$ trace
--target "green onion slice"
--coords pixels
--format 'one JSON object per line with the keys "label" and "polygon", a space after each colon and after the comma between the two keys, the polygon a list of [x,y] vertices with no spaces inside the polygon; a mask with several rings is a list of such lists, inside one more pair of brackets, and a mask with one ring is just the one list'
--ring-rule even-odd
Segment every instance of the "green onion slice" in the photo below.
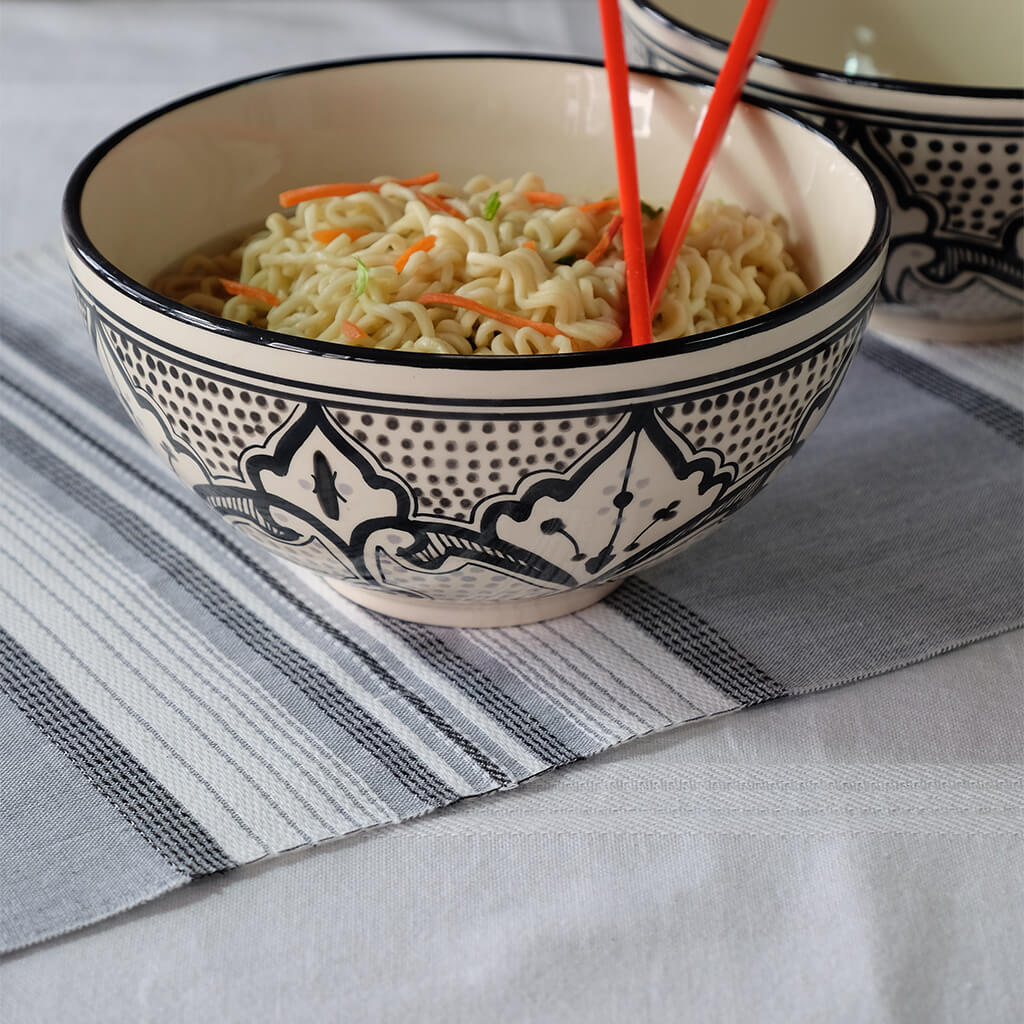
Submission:
{"label": "green onion slice", "polygon": [[364,294],[368,286],[369,274],[369,269],[359,257],[355,257],[355,261],[357,268],[357,272],[356,281],[354,289],[354,297],[358,298]]}

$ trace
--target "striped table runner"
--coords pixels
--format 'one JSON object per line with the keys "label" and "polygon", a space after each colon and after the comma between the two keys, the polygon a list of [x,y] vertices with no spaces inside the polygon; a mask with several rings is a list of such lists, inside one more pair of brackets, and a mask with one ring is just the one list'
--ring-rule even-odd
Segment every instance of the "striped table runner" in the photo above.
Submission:
{"label": "striped table runner", "polygon": [[508,630],[458,631],[390,621],[343,602],[314,577],[251,546],[177,483],[131,427],[96,365],[57,250],[48,248],[0,270],[0,392],[0,948],[10,950],[100,919],[209,873],[424,813],[466,797],[510,788],[540,773],[645,734],[787,695],[830,687],[895,668],[1022,624],[1020,410],[1009,401],[975,389],[908,351],[869,337],[826,421],[790,468],[753,504],[685,556],[628,583],[600,605],[565,619]]}

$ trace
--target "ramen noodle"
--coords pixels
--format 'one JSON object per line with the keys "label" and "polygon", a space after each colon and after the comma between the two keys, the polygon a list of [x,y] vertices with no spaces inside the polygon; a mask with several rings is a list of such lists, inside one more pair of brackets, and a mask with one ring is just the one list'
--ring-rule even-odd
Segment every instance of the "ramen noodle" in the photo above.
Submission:
{"label": "ramen noodle", "polygon": [[[314,187],[281,194],[281,203],[293,213],[272,212],[262,228],[233,249],[211,255],[196,253],[152,283],[156,291],[187,305],[243,324],[327,342],[427,353],[512,355],[597,350],[617,344],[626,321],[625,269],[616,200],[576,201],[548,191],[537,174],[502,180],[476,175],[460,190],[429,175],[404,182],[380,177],[369,183]],[[808,292],[789,249],[784,220],[774,213],[763,217],[723,202],[701,203],[652,323],[654,340],[684,337],[744,321],[777,308]],[[661,226],[661,213],[643,204],[645,243],[653,246]]]}

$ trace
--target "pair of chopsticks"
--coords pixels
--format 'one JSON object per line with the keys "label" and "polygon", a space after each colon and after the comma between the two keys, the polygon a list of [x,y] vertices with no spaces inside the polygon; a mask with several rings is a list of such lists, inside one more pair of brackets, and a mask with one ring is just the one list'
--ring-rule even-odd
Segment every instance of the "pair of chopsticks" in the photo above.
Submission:
{"label": "pair of chopsticks", "polygon": [[649,267],[646,261],[629,98],[629,73],[625,55],[617,0],[599,0],[616,154],[629,312],[630,345],[641,345],[652,341],[651,323],[695,211],[714,159],[742,90],[765,29],[775,0],[748,0],[702,120],[679,185],[667,215]]}

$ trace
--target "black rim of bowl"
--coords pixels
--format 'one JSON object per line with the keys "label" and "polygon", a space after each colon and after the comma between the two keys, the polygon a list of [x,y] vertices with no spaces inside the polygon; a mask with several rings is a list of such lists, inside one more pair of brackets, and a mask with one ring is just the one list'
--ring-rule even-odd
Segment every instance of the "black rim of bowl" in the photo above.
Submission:
{"label": "black rim of bowl", "polygon": [[[398,54],[298,65],[232,80],[188,95],[156,109],[125,125],[91,150],[72,173],[63,197],[63,227],[70,248],[89,268],[114,289],[154,311],[176,320],[228,338],[264,346],[285,347],[303,354],[405,367],[470,370],[555,369],[633,362],[711,348],[792,322],[840,294],[871,267],[888,242],[890,206],[874,173],[858,154],[801,118],[773,104],[745,98],[746,105],[760,107],[797,124],[840,152],[865,178],[875,203],[875,220],[866,243],[854,259],[834,277],[801,298],[757,318],[690,337],[669,339],[648,345],[577,353],[498,356],[476,359],[462,355],[414,353],[339,344],[254,328],[198,311],[163,296],[130,277],[107,260],[91,242],[81,218],[81,199],[89,176],[104,156],[134,132],[172,111],[217,94],[259,82],[339,68],[393,62],[503,60],[517,63],[544,62],[603,68],[600,60],[554,55],[529,55],[499,52]],[[710,88],[694,77],[632,68],[635,73]]]}
{"label": "black rim of bowl", "polygon": [[[943,96],[1014,100],[1024,98],[1024,88],[1014,87],[959,86],[891,77],[852,75],[839,71],[767,54],[757,54],[757,63],[789,72],[837,83],[880,90],[901,91]],[[666,11],[651,0],[632,0],[636,7],[669,26],[719,50],[724,54],[728,47],[728,41],[708,33]]]}

